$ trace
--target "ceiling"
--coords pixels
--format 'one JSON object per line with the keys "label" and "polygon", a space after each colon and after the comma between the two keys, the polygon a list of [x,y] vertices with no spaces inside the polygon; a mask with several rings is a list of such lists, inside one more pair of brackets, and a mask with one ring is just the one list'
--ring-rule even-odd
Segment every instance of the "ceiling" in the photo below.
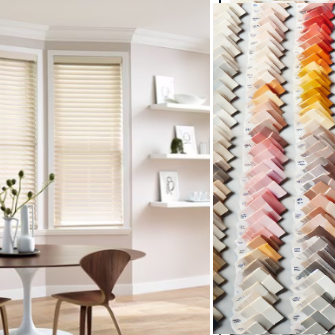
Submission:
{"label": "ceiling", "polygon": [[88,0],[0,0],[0,19],[3,19],[50,26],[73,27],[97,27],[138,28],[204,39],[209,39],[210,33],[210,2],[206,0]]}

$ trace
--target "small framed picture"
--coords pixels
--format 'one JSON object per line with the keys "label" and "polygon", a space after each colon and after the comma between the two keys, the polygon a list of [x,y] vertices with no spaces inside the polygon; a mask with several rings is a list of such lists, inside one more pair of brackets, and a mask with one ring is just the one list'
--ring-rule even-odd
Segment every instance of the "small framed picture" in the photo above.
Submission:
{"label": "small framed picture", "polygon": [[159,76],[155,76],[156,94],[156,102],[157,104],[171,102],[175,102],[174,97],[174,78],[172,77]]}
{"label": "small framed picture", "polygon": [[176,137],[181,139],[183,142],[183,148],[185,153],[188,154],[197,154],[197,146],[195,136],[195,130],[193,126],[175,126],[176,132]]}
{"label": "small framed picture", "polygon": [[159,172],[160,182],[160,189],[161,201],[164,202],[172,202],[179,201],[179,188],[178,173],[175,171],[161,171]]}

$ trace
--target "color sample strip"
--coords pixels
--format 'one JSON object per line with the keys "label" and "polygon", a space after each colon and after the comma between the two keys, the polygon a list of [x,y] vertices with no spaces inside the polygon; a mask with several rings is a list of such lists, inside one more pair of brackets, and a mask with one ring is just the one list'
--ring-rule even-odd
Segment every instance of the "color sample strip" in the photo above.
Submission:
{"label": "color sample strip", "polygon": [[[226,280],[218,273],[226,264],[220,253],[225,249],[225,245],[222,241],[225,236],[223,232],[227,227],[223,224],[224,217],[229,211],[224,202],[231,192],[229,188],[226,184],[230,179],[228,173],[231,167],[229,163],[234,157],[229,150],[232,144],[233,134],[231,128],[237,123],[233,116],[237,111],[232,102],[236,97],[234,91],[239,84],[232,78],[239,72],[239,67],[235,57],[241,53],[240,49],[238,45],[241,21],[240,17],[246,13],[241,6],[237,4],[215,4],[213,8],[214,18],[214,39],[213,51],[214,55],[213,68],[214,111],[213,118],[213,218],[213,302],[224,295],[224,290],[220,287]],[[216,328],[223,315],[216,309],[214,309],[213,327]]]}
{"label": "color sample strip", "polygon": [[313,3],[309,4],[297,4],[297,26],[295,51],[294,96],[296,102],[295,111],[295,130],[297,142],[297,173],[295,183],[297,194],[295,203],[294,224],[294,241],[292,247],[294,257],[292,261],[292,294],[291,303],[294,311],[289,317],[291,324],[291,334],[299,333],[308,334],[316,333],[321,334],[329,332],[335,325],[335,311],[333,304],[335,297],[335,136],[330,130],[335,124],[331,108],[333,104],[329,98],[332,82],[329,75],[332,71],[332,58],[330,54],[333,50],[331,34],[334,29],[333,22],[333,3]]}
{"label": "color sample strip", "polygon": [[280,225],[281,216],[286,209],[280,201],[287,193],[281,184],[286,178],[284,166],[288,159],[285,153],[286,141],[279,133],[287,125],[281,108],[284,103],[281,99],[281,95],[286,91],[284,87],[285,80],[282,76],[282,72],[285,66],[280,59],[286,51],[282,45],[287,29],[285,22],[289,15],[286,9],[287,4],[264,3],[252,5],[251,24],[251,31],[249,35],[249,47],[247,73],[247,101],[244,130],[243,163],[243,173],[241,177],[240,212],[237,227],[239,237],[236,241],[236,253],[238,257],[236,264],[235,295],[233,299],[234,314],[230,321],[235,334],[259,334],[268,333],[283,317],[274,306],[283,287],[276,279],[276,275],[280,269],[280,247],[283,243],[281,239],[285,232]]}

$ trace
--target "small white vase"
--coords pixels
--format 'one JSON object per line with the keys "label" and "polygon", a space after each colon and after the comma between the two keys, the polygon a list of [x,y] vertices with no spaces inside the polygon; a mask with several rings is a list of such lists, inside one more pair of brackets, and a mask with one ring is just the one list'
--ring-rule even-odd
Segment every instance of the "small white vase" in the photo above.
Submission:
{"label": "small white vase", "polygon": [[[26,205],[21,208],[21,234],[18,238],[17,243],[17,248],[20,253],[26,253],[33,252],[35,249],[34,228],[34,207],[31,205]],[[32,235],[30,235],[29,230],[29,207],[33,208],[32,209],[32,216],[33,220],[32,225]]]}
{"label": "small white vase", "polygon": [[[14,252],[14,247],[18,226],[18,220],[14,218],[3,218],[4,223],[3,238],[2,248],[2,252],[10,254]],[[12,226],[13,222],[16,226],[14,237],[12,237]]]}

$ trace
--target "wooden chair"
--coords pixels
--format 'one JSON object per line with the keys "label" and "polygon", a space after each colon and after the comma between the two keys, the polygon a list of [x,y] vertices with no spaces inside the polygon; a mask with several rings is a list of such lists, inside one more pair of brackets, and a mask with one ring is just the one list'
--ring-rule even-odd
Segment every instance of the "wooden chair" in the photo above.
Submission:
{"label": "wooden chair", "polygon": [[6,309],[5,304],[12,299],[4,298],[0,298],[0,310],[3,327],[3,334],[5,335],[9,335],[8,322]]}
{"label": "wooden chair", "polygon": [[86,255],[80,262],[80,264],[83,269],[92,279],[101,290],[66,293],[53,295],[54,298],[58,299],[56,306],[53,331],[53,335],[57,335],[58,322],[61,304],[63,301],[75,304],[81,306],[80,315],[80,335],[85,335],[85,331],[86,315],[87,317],[87,327],[88,335],[92,335],[92,306],[104,306],[108,311],[113,321],[119,335],[123,335],[116,318],[112,310],[109,305],[109,302],[115,300],[115,297],[112,291],[118,279],[130,260],[130,255],[124,251],[118,250],[105,250]]}

